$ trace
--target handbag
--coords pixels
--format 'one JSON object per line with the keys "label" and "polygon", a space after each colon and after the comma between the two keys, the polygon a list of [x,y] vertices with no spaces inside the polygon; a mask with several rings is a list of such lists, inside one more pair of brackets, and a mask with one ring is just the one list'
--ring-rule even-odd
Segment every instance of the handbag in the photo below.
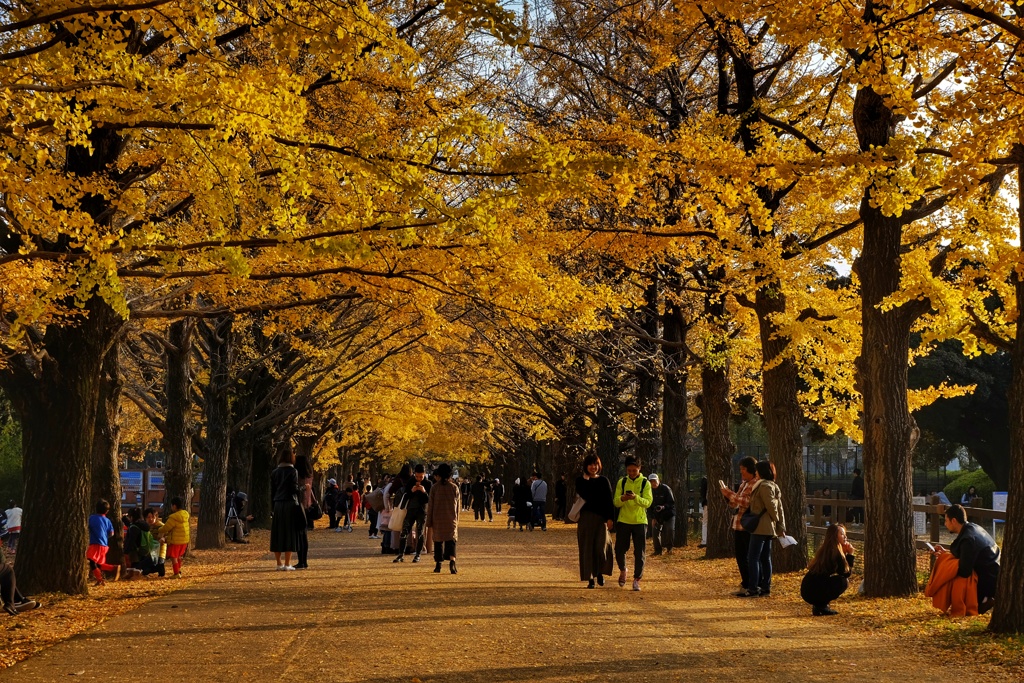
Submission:
{"label": "handbag", "polygon": [[368,506],[379,513],[384,510],[385,505],[384,502],[384,494],[383,489],[379,488],[364,496],[364,499]]}
{"label": "handbag", "polygon": [[310,506],[306,511],[306,517],[308,521],[314,522],[323,517],[323,511],[318,501],[314,498]]}
{"label": "handbag", "polygon": [[581,514],[582,508],[586,502],[582,497],[577,494],[573,504],[569,511],[567,516],[570,521],[574,522],[578,522]]}
{"label": "handbag", "polygon": [[764,510],[760,513],[754,513],[748,509],[741,517],[740,522],[742,529],[753,534],[757,529],[761,518],[764,513]]}

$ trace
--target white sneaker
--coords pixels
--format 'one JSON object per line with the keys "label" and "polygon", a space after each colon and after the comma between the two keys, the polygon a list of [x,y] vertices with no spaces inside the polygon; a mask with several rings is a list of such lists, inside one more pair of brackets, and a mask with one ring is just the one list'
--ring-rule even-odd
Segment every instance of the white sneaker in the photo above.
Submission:
{"label": "white sneaker", "polygon": [[283,568],[284,571],[295,571],[295,567],[290,565],[284,565]]}
{"label": "white sneaker", "polygon": [[276,570],[279,571],[284,571],[285,569],[285,565],[277,565]]}

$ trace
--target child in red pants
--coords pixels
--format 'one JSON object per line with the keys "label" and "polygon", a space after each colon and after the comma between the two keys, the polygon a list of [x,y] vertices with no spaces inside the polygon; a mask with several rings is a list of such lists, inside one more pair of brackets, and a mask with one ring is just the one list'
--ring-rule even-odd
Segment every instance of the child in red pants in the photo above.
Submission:
{"label": "child in red pants", "polygon": [[114,572],[113,580],[117,580],[120,575],[120,565],[111,565],[106,563],[106,558],[109,547],[109,538],[114,535],[113,523],[105,516],[109,509],[109,503],[105,500],[100,500],[95,507],[96,512],[90,516],[88,521],[89,537],[89,543],[86,556],[90,563],[91,572],[97,586],[105,584],[103,571]]}
{"label": "child in red pants", "polygon": [[167,546],[167,557],[172,563],[173,578],[180,578],[182,560],[187,550],[190,540],[189,513],[183,509],[184,503],[180,497],[176,497],[171,500],[172,513],[168,518],[165,524],[160,527],[158,532],[160,536],[166,538]]}

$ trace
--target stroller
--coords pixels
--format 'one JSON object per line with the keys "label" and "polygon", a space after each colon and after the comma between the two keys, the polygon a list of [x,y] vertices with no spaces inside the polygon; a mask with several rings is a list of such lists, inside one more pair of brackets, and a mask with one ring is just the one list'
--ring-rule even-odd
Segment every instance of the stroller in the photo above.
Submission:
{"label": "stroller", "polygon": [[230,505],[228,509],[225,524],[225,533],[228,541],[235,543],[249,543],[245,539],[249,534],[248,523],[248,517],[245,513],[245,507],[247,500],[247,495],[243,492],[237,492],[233,497]]}

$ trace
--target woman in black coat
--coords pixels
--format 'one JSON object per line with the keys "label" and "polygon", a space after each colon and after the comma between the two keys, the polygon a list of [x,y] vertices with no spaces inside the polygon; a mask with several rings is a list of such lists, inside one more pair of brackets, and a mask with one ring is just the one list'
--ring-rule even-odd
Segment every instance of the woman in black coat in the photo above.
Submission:
{"label": "woman in black coat", "polygon": [[305,519],[298,501],[298,495],[305,487],[299,484],[297,472],[294,466],[295,456],[288,444],[281,446],[278,456],[278,465],[271,474],[273,513],[270,543],[270,550],[275,553],[278,571],[295,570],[291,563],[291,555],[298,550],[299,530],[305,528]]}
{"label": "woman in black coat", "polygon": [[609,534],[614,524],[614,510],[612,488],[608,479],[601,475],[602,465],[599,456],[589,455],[584,459],[582,475],[576,478],[575,486],[576,494],[585,501],[580,513],[577,528],[577,538],[579,549],[580,581],[588,581],[588,588],[593,589],[596,584],[604,586],[604,575],[611,575],[614,570],[612,547]]}

